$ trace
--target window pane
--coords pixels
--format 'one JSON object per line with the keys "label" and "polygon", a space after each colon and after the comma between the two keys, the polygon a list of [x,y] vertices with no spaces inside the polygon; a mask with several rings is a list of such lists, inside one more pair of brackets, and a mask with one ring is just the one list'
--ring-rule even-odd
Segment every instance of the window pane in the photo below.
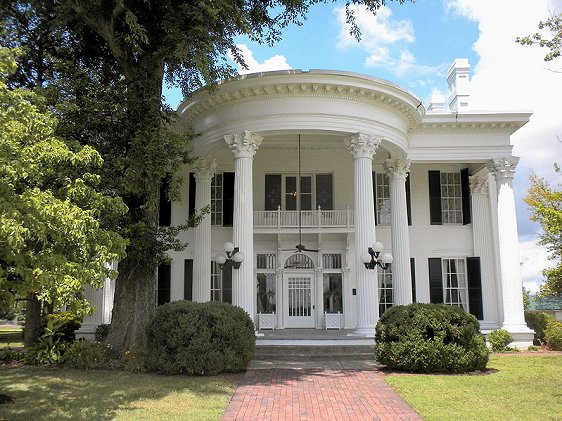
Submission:
{"label": "window pane", "polygon": [[342,273],[324,273],[323,278],[323,293],[324,311],[328,313],[343,313],[342,278]]}
{"label": "window pane", "polygon": [[286,210],[296,210],[297,208],[296,203],[297,205],[297,190],[296,177],[292,176],[285,177],[285,204]]}
{"label": "window pane", "polygon": [[393,294],[392,277],[391,266],[387,270],[383,270],[379,267],[377,269],[377,273],[379,288],[379,316],[381,315],[389,308],[393,305]]}
{"label": "window pane", "polygon": [[265,174],[265,210],[277,210],[281,203],[281,174]]}
{"label": "window pane", "polygon": [[316,176],[316,205],[321,207],[321,209],[326,210],[333,210],[333,191],[332,174],[320,174]]}
{"label": "window pane", "polygon": [[257,309],[258,313],[274,313],[276,310],[276,278],[275,273],[258,273],[257,276],[258,285],[257,286]]}

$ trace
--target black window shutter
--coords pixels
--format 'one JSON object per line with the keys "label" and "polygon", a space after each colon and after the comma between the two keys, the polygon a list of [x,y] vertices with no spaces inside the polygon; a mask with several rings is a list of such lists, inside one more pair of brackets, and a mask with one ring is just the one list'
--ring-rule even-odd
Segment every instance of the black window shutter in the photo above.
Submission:
{"label": "black window shutter", "polygon": [[195,212],[195,207],[196,187],[196,183],[195,174],[191,172],[190,174],[189,172],[189,185],[188,208],[189,216],[192,216]]}
{"label": "black window shutter", "polygon": [[430,221],[431,225],[442,225],[442,219],[441,196],[441,188],[440,171],[428,171],[429,183]]}
{"label": "black window shutter", "polygon": [[185,259],[184,262],[184,300],[192,301],[193,276],[193,259]]}
{"label": "black window shutter", "polygon": [[171,226],[171,201],[168,194],[169,186],[171,181],[171,177],[169,175],[162,179],[160,187],[159,198],[159,226]]}
{"label": "black window shutter", "polygon": [[408,173],[406,177],[405,187],[406,191],[406,197],[407,213],[408,225],[411,226],[412,224],[411,202],[410,183],[410,174]]}
{"label": "black window shutter", "polygon": [[171,266],[168,264],[163,264],[158,266],[157,287],[157,305],[161,305],[170,302],[170,294],[171,272]]}
{"label": "black window shutter", "polygon": [[482,293],[481,276],[480,257],[468,257],[467,260],[468,290],[468,296],[470,313],[474,315],[479,320],[483,320],[483,312]]}
{"label": "black window shutter", "polygon": [[235,173],[231,172],[224,172],[223,175],[223,226],[232,226],[233,224],[234,191]]}
{"label": "black window shutter", "polygon": [[222,274],[222,280],[223,298],[223,302],[231,304],[232,302],[232,266],[223,271]]}
{"label": "black window shutter", "polygon": [[332,174],[316,174],[316,203],[317,207],[320,206],[322,210],[333,210],[333,179]]}
{"label": "black window shutter", "polygon": [[264,207],[266,211],[277,210],[281,203],[281,186],[282,178],[280,174],[265,174],[265,202]]}
{"label": "black window shutter", "polygon": [[469,172],[468,167],[460,171],[461,177],[461,183],[462,203],[463,221],[463,225],[471,224],[471,202],[469,180]]}
{"label": "black window shutter", "polygon": [[372,174],[373,194],[374,207],[374,211],[375,225],[378,225],[377,210],[377,200],[376,181],[376,172],[373,171]]}
{"label": "black window shutter", "polygon": [[430,299],[430,303],[439,304],[443,303],[443,290],[442,267],[442,263],[440,258],[428,258],[429,273]]}
{"label": "black window shutter", "polygon": [[416,301],[416,288],[415,269],[415,258],[411,257],[413,258],[410,258],[411,280],[412,294],[412,302],[415,303]]}

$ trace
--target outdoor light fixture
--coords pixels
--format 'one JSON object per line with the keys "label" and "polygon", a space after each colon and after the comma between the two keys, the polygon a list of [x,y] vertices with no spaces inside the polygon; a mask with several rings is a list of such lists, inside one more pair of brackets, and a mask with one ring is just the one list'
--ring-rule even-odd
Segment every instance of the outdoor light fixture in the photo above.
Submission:
{"label": "outdoor light fixture", "polygon": [[232,242],[227,242],[223,245],[225,253],[218,254],[215,258],[216,263],[218,263],[220,269],[224,270],[230,267],[235,269],[239,269],[241,264],[245,258],[244,253],[240,252],[238,247],[235,247]]}
{"label": "outdoor light fixture", "polygon": [[381,267],[384,270],[388,269],[389,265],[392,263],[393,259],[392,255],[388,253],[381,253],[383,249],[383,244],[379,242],[375,242],[372,246],[368,248],[368,253],[363,254],[359,257],[364,264],[366,269],[375,269],[377,265]]}

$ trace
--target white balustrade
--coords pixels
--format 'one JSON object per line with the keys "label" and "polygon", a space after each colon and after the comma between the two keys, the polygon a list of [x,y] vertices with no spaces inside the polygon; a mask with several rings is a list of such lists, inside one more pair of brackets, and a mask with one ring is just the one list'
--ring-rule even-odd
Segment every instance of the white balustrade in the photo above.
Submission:
{"label": "white balustrade", "polygon": [[[353,210],[319,210],[307,210],[301,212],[301,226],[305,228],[348,228],[354,226],[353,215]],[[254,228],[298,228],[299,224],[299,211],[289,211],[275,210],[273,211],[254,211],[253,216]]]}

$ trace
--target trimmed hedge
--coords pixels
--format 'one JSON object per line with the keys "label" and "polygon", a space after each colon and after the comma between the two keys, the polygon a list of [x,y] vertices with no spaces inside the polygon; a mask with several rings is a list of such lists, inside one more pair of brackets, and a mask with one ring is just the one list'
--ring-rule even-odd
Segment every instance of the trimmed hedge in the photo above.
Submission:
{"label": "trimmed hedge", "polygon": [[489,356],[489,352],[486,346],[484,336],[480,333],[478,320],[472,315],[455,306],[416,303],[405,306],[394,306],[387,310],[379,320],[376,327],[375,343],[375,358],[381,363],[392,369],[426,373],[441,372],[459,373],[485,369]]}
{"label": "trimmed hedge", "polygon": [[204,375],[245,370],[254,354],[255,344],[255,331],[253,322],[243,309],[229,304],[214,302],[199,303],[187,301],[175,301],[158,307],[147,328],[147,345],[145,359],[145,364],[148,369],[168,374],[182,373]]}

